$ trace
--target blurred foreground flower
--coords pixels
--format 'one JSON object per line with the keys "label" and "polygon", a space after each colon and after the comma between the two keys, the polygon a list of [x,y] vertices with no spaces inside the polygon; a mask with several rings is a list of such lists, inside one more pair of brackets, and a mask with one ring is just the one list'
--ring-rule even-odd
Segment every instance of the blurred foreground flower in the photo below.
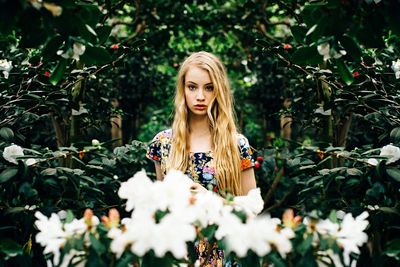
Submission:
{"label": "blurred foreground flower", "polygon": [[[126,199],[126,210],[132,212],[131,217],[121,219],[117,209],[110,209],[108,216],[102,216],[101,224],[91,210],[86,210],[82,219],[70,219],[68,223],[53,213],[49,219],[39,212],[35,214],[38,220],[34,223],[39,230],[36,239],[45,249],[45,253],[52,253],[54,257],[54,264],[68,260],[79,258],[81,263],[92,257],[86,253],[100,249],[105,253],[113,253],[107,257],[123,262],[127,254],[136,258],[139,264],[144,258],[152,257],[165,262],[188,263],[189,250],[194,250],[194,242],[204,240],[205,235],[208,239],[216,240],[218,246],[223,243],[226,256],[233,255],[239,258],[248,257],[250,251],[255,253],[260,261],[271,253],[285,260],[288,253],[295,253],[293,240],[301,240],[310,236],[313,241],[310,250],[316,249],[315,255],[319,255],[320,259],[344,260],[346,266],[350,261],[350,253],[360,254],[359,248],[368,240],[364,231],[368,225],[366,212],[355,218],[350,214],[344,214],[341,223],[324,220],[304,218],[305,227],[300,227],[302,217],[294,215],[293,210],[286,211],[282,220],[265,215],[255,216],[264,208],[259,188],[251,190],[248,195],[235,197],[231,200],[225,200],[211,191],[192,193],[191,188],[193,181],[181,172],[171,170],[163,181],[151,181],[144,171],[140,171],[127,181],[122,183],[118,193],[121,198]],[[322,249],[319,248],[319,244],[325,244]]]}

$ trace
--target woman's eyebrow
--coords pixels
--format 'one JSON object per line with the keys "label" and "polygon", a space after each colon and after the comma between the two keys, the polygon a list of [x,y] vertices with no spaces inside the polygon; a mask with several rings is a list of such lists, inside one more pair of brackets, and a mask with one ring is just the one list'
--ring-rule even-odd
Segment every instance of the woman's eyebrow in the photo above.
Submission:
{"label": "woman's eyebrow", "polygon": [[[192,84],[197,85],[197,83],[191,81],[187,81],[188,85],[189,83]],[[209,85],[213,85],[213,83],[211,82],[204,85],[207,85],[205,86]]]}

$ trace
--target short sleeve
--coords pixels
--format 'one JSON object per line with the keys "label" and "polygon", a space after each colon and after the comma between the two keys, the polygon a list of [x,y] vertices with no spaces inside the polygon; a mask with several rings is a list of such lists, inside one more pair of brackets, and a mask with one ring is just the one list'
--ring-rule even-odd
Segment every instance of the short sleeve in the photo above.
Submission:
{"label": "short sleeve", "polygon": [[254,160],[252,156],[253,154],[253,152],[249,144],[248,139],[244,136],[240,134],[238,136],[238,141],[240,153],[241,165],[241,169],[242,171],[252,167],[254,166]]}
{"label": "short sleeve", "polygon": [[147,150],[146,157],[151,160],[155,162],[160,162],[161,160],[161,145],[160,138],[160,134],[159,132],[148,145]]}
{"label": "short sleeve", "polygon": [[149,159],[155,162],[161,163],[164,159],[164,162],[168,156],[168,152],[171,144],[172,138],[172,131],[173,130],[170,129],[159,132],[148,145],[146,156]]}

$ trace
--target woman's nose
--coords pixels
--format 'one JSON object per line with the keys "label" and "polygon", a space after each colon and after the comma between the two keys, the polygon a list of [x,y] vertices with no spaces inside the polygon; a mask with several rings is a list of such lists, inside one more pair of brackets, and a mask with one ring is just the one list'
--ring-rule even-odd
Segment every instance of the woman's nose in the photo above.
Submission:
{"label": "woman's nose", "polygon": [[205,98],[204,95],[203,89],[199,89],[196,96],[197,100],[203,100]]}

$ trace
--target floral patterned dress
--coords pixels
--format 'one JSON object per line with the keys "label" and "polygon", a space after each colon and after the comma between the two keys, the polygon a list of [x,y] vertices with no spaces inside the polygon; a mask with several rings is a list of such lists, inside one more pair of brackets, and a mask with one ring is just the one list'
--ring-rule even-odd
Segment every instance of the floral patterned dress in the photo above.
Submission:
{"label": "floral patterned dress", "polygon": [[[213,151],[208,151],[206,152],[189,152],[190,159],[188,164],[188,168],[185,173],[194,181],[199,183],[206,188],[215,192],[218,193],[218,185],[215,173],[215,169],[213,161]],[[172,140],[172,128],[158,133],[149,144],[146,157],[160,164],[164,175],[166,174],[166,168],[169,157]],[[206,267],[235,266],[235,263],[229,262],[225,262],[223,251],[213,244],[212,249],[210,244],[204,240],[200,240],[195,249],[201,263],[204,260],[209,249],[213,250]],[[240,154],[242,171],[254,166],[254,161],[252,157],[253,153],[246,137],[238,133],[238,143]]]}

